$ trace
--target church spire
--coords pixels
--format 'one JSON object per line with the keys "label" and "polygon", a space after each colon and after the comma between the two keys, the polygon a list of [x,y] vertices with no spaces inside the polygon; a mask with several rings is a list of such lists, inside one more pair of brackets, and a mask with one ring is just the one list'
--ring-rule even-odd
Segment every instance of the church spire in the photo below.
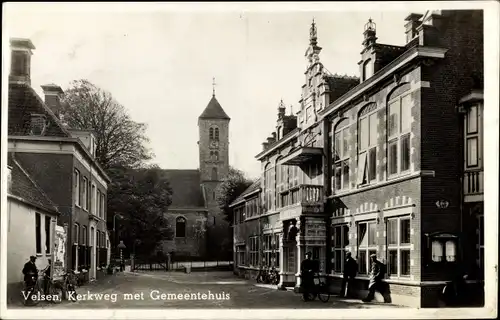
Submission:
{"label": "church spire", "polygon": [[213,86],[213,97],[215,97],[215,85],[216,87],[215,77],[213,77],[212,88]]}

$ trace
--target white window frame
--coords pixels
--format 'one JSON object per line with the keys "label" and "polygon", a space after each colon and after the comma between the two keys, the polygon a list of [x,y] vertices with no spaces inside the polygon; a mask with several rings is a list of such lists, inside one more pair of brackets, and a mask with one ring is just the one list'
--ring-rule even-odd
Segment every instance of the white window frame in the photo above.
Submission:
{"label": "white window frame", "polygon": [[[464,126],[465,132],[465,153],[466,151],[465,160],[465,169],[476,169],[481,167],[481,151],[482,153],[480,137],[481,125],[481,104],[475,104],[467,108],[467,113],[466,113]],[[475,155],[476,163],[470,163],[471,155],[471,150],[469,145],[469,141],[475,141],[476,147]],[[469,125],[471,121],[471,110],[475,110],[475,130],[470,130]]]}
{"label": "white window frame", "polygon": [[259,236],[253,236],[249,237],[249,265],[253,267],[258,267],[260,266],[259,255]]}
{"label": "white window frame", "polygon": [[[387,125],[388,129],[387,134],[387,176],[390,178],[396,177],[410,172],[411,170],[411,110],[413,106],[411,99],[411,92],[409,92],[398,96],[388,101],[387,108]],[[390,133],[391,127],[391,105],[395,104],[397,102],[397,113],[396,128],[394,133]],[[403,170],[403,159],[402,155],[403,143],[406,138],[408,139],[408,168]],[[391,163],[392,159],[391,148],[392,144],[396,144],[396,172],[391,172]],[[402,128],[403,120],[403,108],[407,108],[407,120],[409,124],[407,128]],[[408,104],[403,103],[408,100]]]}
{"label": "white window frame", "polygon": [[[411,230],[410,235],[409,243],[402,243],[402,232],[401,227],[402,221],[410,221],[409,231],[411,228],[411,219],[409,215],[405,216],[390,218],[386,218],[385,224],[386,230],[386,242],[387,248],[386,252],[387,270],[387,276],[391,278],[409,278],[411,273]],[[402,261],[403,257],[402,252],[407,250],[409,253],[409,260],[407,261],[409,269],[407,274],[402,274]],[[396,274],[391,274],[391,267],[390,252],[396,251],[396,258],[397,262],[396,267]],[[394,221],[396,224],[396,230],[395,234],[396,238],[394,245],[390,243],[390,223]]]}
{"label": "white window frame", "polygon": [[88,206],[89,198],[88,192],[89,193],[88,187],[89,185],[88,179],[85,177],[83,177],[83,185],[82,198],[84,202],[83,204],[83,208],[86,212],[87,211],[89,210]]}
{"label": "white window frame", "polygon": [[75,205],[80,208],[81,207],[80,198],[80,172],[78,169],[74,169],[74,176],[75,182],[74,180],[75,192]]}
{"label": "white window frame", "polygon": [[[339,224],[331,227],[332,229],[332,252],[333,260],[331,274],[342,274],[344,270],[345,255],[348,250],[349,240],[349,228],[348,224]],[[340,234],[340,243],[337,242],[337,232],[341,233]],[[340,265],[340,269],[335,268]]]}
{"label": "white window frame", "polygon": [[[351,138],[350,133],[350,125],[348,119],[344,119],[338,124],[334,133],[333,155],[334,165],[332,190],[333,192],[346,190],[350,189],[350,141]],[[340,188],[337,188],[337,181],[338,183],[337,172],[340,169]],[[345,169],[347,165],[347,178],[345,175]],[[345,139],[347,134],[347,140]]]}
{"label": "white window frame", "polygon": [[100,218],[102,218],[101,213],[101,207],[100,203],[101,199],[101,192],[97,187],[96,189],[96,215]]}
{"label": "white window frame", "polygon": [[[370,255],[374,253],[377,254],[377,246],[376,241],[377,243],[376,232],[377,224],[376,220],[368,220],[362,221],[357,222],[356,227],[357,237],[357,251],[358,269],[358,273],[361,275],[368,276],[370,272]],[[369,227],[370,223],[375,225],[375,233],[374,237],[375,241],[375,244],[371,244],[368,242],[370,237],[369,232],[370,232]],[[362,244],[364,237],[362,239],[360,236],[360,225],[366,225],[366,244]],[[362,268],[362,264],[360,260],[361,255],[364,255],[366,272],[363,272]]]}
{"label": "white window frame", "polygon": [[[366,106],[366,108],[372,109],[361,114],[358,119],[358,165],[357,182],[358,186],[363,186],[372,184],[377,182],[378,178],[377,166],[378,146],[378,107],[374,104],[372,105]],[[365,148],[361,142],[363,138],[362,121],[367,120],[367,134],[368,144]],[[371,168],[370,159],[370,154],[375,153],[375,168]],[[370,134],[372,130],[372,125],[371,120],[373,116],[375,120],[375,138]],[[374,170],[372,178],[370,180],[371,171]]]}
{"label": "white window frame", "polygon": [[93,214],[97,216],[97,205],[96,207],[97,188],[95,184],[93,182],[91,185],[91,214]]}

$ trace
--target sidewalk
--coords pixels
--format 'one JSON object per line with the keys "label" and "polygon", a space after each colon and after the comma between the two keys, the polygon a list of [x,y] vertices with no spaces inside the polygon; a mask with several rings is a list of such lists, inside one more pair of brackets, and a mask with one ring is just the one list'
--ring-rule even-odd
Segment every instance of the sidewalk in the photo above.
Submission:
{"label": "sidewalk", "polygon": [[221,272],[217,271],[209,272],[200,272],[186,273],[170,271],[125,271],[124,273],[140,276],[143,276],[157,278],[169,281],[178,284],[248,284],[248,281],[237,278],[230,272]]}

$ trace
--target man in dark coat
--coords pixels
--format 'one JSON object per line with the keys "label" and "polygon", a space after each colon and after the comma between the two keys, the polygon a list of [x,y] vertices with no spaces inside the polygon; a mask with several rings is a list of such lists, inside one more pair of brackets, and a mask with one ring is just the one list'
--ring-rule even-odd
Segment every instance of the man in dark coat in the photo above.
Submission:
{"label": "man in dark coat", "polygon": [[343,276],[340,294],[340,297],[345,297],[349,295],[349,288],[357,273],[358,266],[356,261],[352,257],[351,252],[347,252],[346,254],[346,258],[344,264]]}
{"label": "man in dark coat", "polygon": [[[370,257],[371,261],[371,268],[369,284],[369,292],[366,298],[361,301],[365,302],[369,302],[374,299],[375,291],[379,291],[382,295],[384,294],[383,289],[383,285],[382,280],[385,275],[385,266],[381,262],[377,260],[376,254],[372,254]],[[385,301],[385,296],[384,299]]]}
{"label": "man in dark coat", "polygon": [[36,257],[34,256],[30,256],[30,260],[24,265],[22,272],[24,275],[24,280],[27,286],[31,286],[35,284],[35,281],[33,281],[33,277],[38,277],[38,270],[35,263],[36,259]]}
{"label": "man in dark coat", "polygon": [[316,267],[314,261],[310,259],[312,255],[310,252],[306,252],[305,259],[301,263],[301,278],[302,282],[301,283],[304,302],[309,300],[309,295],[314,285],[314,274]]}

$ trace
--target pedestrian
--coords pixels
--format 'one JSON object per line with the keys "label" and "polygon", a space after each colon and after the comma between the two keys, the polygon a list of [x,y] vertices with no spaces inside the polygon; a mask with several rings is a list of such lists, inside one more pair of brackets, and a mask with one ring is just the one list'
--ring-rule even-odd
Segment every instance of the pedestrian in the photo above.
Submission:
{"label": "pedestrian", "polygon": [[370,255],[371,263],[371,268],[369,284],[369,292],[366,298],[361,301],[365,302],[369,302],[373,300],[376,290],[384,296],[384,302],[385,300],[384,291],[382,279],[384,278],[385,274],[385,265],[377,260],[376,254]]}
{"label": "pedestrian", "polygon": [[303,298],[304,301],[309,301],[309,295],[314,285],[314,278],[315,264],[313,260],[311,260],[311,256],[312,256],[311,252],[307,252],[304,259],[301,263],[301,283]]}
{"label": "pedestrian", "polygon": [[340,297],[345,297],[349,296],[349,289],[354,280],[357,273],[358,265],[355,259],[352,258],[352,255],[350,251],[346,252],[346,258],[344,264],[343,276],[340,294]]}

